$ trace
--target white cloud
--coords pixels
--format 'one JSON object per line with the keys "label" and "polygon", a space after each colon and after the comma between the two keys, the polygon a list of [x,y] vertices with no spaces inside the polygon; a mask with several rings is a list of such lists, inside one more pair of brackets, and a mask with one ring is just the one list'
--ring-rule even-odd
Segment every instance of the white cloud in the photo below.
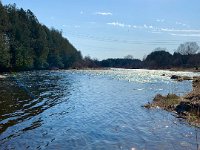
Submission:
{"label": "white cloud", "polygon": [[186,23],[178,22],[177,20],[176,25],[180,25],[185,27],[189,25],[184,24]]}
{"label": "white cloud", "polygon": [[184,29],[168,28],[163,28],[150,25],[145,24],[143,25],[134,25],[126,24],[118,22],[110,22],[112,23],[108,23],[106,24],[111,25],[113,26],[125,28],[125,27],[128,28],[144,30],[150,33],[155,34],[168,34],[173,36],[177,36],[192,37],[200,37],[200,29]]}
{"label": "white cloud", "polygon": [[200,33],[200,30],[190,29],[173,29],[165,28],[161,28],[161,31],[170,32],[185,32],[189,33],[187,32],[194,33]]}
{"label": "white cloud", "polygon": [[132,25],[131,27],[135,29],[139,29],[148,28],[148,26],[146,25],[141,26],[137,25]]}
{"label": "white cloud", "polygon": [[153,29],[153,26],[149,26],[150,29]]}
{"label": "white cloud", "polygon": [[112,22],[110,23],[106,23],[109,25],[121,27],[124,27],[136,29],[149,29],[153,30],[155,28],[151,25],[148,25],[144,24],[143,26],[137,25],[133,25],[127,24],[116,22]]}
{"label": "white cloud", "polygon": [[162,32],[157,31],[153,31],[150,33],[157,34],[161,34]]}
{"label": "white cloud", "polygon": [[131,26],[136,29],[139,27],[135,25]]}
{"label": "white cloud", "polygon": [[108,16],[113,14],[110,12],[98,12],[94,13],[97,15]]}
{"label": "white cloud", "polygon": [[156,19],[156,22],[161,22],[161,23],[165,22],[165,19]]}
{"label": "white cloud", "polygon": [[170,35],[177,36],[191,37],[200,37],[200,34],[180,34],[174,33],[170,33]]}
{"label": "white cloud", "polygon": [[200,37],[200,30],[196,29],[178,29],[170,28],[172,29],[168,28],[162,28],[158,29],[158,33],[160,31],[166,33],[167,33],[173,36],[177,36],[188,37]]}
{"label": "white cloud", "polygon": [[131,28],[131,25],[125,25],[126,27]]}
{"label": "white cloud", "polygon": [[144,24],[143,27],[138,26],[141,28],[149,29],[153,29],[155,28],[151,25],[148,25]]}
{"label": "white cloud", "polygon": [[121,27],[126,27],[131,28],[131,25],[117,22],[114,22],[110,23],[106,23],[109,25]]}
{"label": "white cloud", "polygon": [[145,23],[144,26],[143,24],[144,28],[148,28],[148,27]]}

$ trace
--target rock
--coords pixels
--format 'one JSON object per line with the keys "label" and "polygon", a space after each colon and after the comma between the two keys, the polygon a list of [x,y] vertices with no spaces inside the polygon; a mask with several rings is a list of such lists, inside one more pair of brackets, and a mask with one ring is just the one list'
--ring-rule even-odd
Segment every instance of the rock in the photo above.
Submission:
{"label": "rock", "polygon": [[178,79],[180,77],[176,75],[172,75],[171,78],[172,79]]}
{"label": "rock", "polygon": [[172,74],[171,79],[174,79],[178,81],[191,80],[193,80],[193,78],[188,76],[181,76],[173,75]]}
{"label": "rock", "polygon": [[153,106],[149,103],[141,106],[144,107],[148,109],[149,109]]}
{"label": "rock", "polygon": [[175,109],[177,113],[181,113],[187,111],[191,111],[192,108],[189,102],[185,102],[184,101],[180,102],[180,103]]}

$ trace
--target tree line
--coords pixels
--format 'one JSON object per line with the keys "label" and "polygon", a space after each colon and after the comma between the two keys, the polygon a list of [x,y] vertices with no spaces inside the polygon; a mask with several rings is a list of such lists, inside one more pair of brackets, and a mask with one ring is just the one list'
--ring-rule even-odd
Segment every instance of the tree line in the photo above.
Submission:
{"label": "tree line", "polygon": [[29,10],[23,10],[22,8],[18,9],[15,4],[11,5],[3,6],[0,1],[0,72],[4,71],[13,70],[17,71],[24,70],[40,69],[59,68],[69,68],[74,66],[82,60],[81,52],[76,50],[76,49],[67,39],[62,37],[62,33],[57,30],[48,28],[44,25],[40,24],[35,15]]}
{"label": "tree line", "polygon": [[143,62],[144,67],[149,68],[156,69],[156,68],[160,69],[164,68],[194,68],[194,66],[197,70],[200,66],[200,56],[199,47],[197,43],[195,42],[186,42],[182,44],[181,44],[173,54],[169,53],[165,48],[157,48],[145,58]]}
{"label": "tree line", "polygon": [[150,69],[159,69],[180,68],[194,68],[198,69],[200,66],[200,52],[199,45],[195,42],[186,42],[184,43],[179,45],[177,49],[173,54],[169,53],[166,48],[161,48],[159,47],[155,49],[142,60],[132,58],[134,57],[130,55],[129,55],[123,58],[112,59],[108,59],[100,61],[96,60],[93,60],[88,57],[86,59],[88,63],[87,63],[89,67],[113,67],[122,68],[137,69],[141,68]]}

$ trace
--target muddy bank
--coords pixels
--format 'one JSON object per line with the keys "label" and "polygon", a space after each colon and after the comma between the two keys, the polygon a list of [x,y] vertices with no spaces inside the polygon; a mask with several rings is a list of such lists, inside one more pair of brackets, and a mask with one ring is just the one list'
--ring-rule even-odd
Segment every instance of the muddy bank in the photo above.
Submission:
{"label": "muddy bank", "polygon": [[152,102],[145,105],[142,107],[149,108],[154,108],[159,107],[163,109],[171,112],[175,112],[178,116],[179,117],[186,119],[190,124],[200,127],[200,77],[193,77],[193,83],[192,81],[193,89],[190,93],[189,93],[181,97],[174,94],[169,94],[165,96],[163,96],[159,94],[156,95]]}

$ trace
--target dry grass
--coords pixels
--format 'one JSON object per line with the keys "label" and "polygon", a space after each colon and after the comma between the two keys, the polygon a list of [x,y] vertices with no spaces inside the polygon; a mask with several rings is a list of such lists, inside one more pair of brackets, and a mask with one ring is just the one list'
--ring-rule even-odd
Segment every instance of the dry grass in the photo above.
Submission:
{"label": "dry grass", "polygon": [[200,77],[194,77],[193,82],[193,91],[189,93],[182,97],[180,97],[174,94],[169,94],[165,96],[163,96],[159,94],[156,95],[152,102],[145,105],[142,107],[148,108],[152,108],[159,107],[163,109],[168,111],[172,111],[177,113],[179,117],[181,117],[185,119],[192,125],[194,125],[200,127]]}

